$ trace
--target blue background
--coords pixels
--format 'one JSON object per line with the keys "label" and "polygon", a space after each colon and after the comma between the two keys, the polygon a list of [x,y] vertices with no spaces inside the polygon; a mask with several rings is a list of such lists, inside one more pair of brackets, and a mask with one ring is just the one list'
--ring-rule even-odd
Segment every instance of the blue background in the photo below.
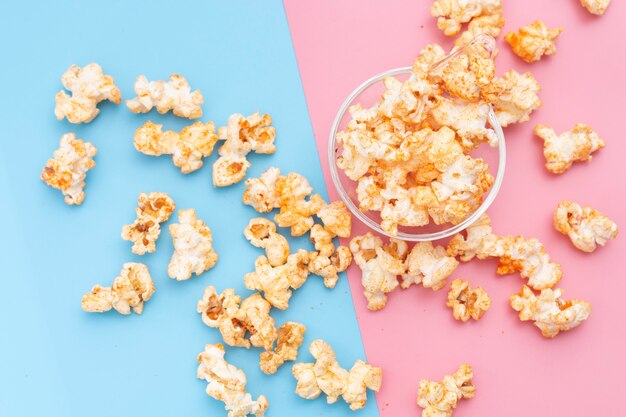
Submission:
{"label": "blue background", "polygon": [[[243,275],[253,269],[254,259],[261,253],[246,242],[241,232],[255,212],[240,202],[244,183],[223,189],[212,188],[210,171],[215,155],[207,159],[203,168],[184,177],[167,156],[150,158],[133,149],[133,131],[149,119],[164,124],[164,128],[178,130],[190,122],[168,114],[133,115],[125,106],[102,102],[100,115],[90,124],[74,125],[54,119],[54,95],[62,88],[60,77],[71,64],[99,63],[121,89],[124,100],[134,96],[133,82],[142,73],[152,80],[165,79],[171,72],[185,75],[194,89],[201,89],[205,99],[203,119],[223,125],[230,113],[260,111],[272,114],[277,131],[277,154],[251,156],[250,176],[256,176],[272,165],[307,176],[316,190],[325,196],[325,189],[283,7],[279,1],[226,2],[177,1],[167,5],[144,1],[19,1],[5,3],[0,18],[0,36],[3,51],[1,116],[0,209],[4,229],[0,244],[2,260],[0,318],[0,416],[225,416],[222,404],[205,395],[205,383],[195,378],[196,357],[205,344],[221,341],[218,331],[204,326],[195,308],[205,286],[214,284],[220,291],[231,286],[246,297]],[[214,269],[183,283],[167,278],[167,265],[173,249],[167,227],[176,217],[164,226],[155,253],[141,257],[131,253],[131,243],[120,239],[121,225],[132,222],[138,196],[141,191],[165,191],[173,197],[179,210],[193,207],[213,230],[214,245],[221,258]],[[288,311],[272,311],[278,325],[289,319],[302,322],[309,328],[298,360],[311,361],[308,346],[313,339],[324,338],[334,347],[344,368],[365,356],[345,275],[334,290],[325,289],[320,278],[312,276],[304,287],[294,293]],[[227,359],[248,374],[248,389],[255,397],[263,392],[271,403],[267,416],[354,415],[343,401],[329,407],[322,398],[310,402],[297,397],[289,362],[274,376],[263,375],[258,367],[259,349],[228,348]],[[145,262],[149,267],[157,289],[142,315],[86,314],[80,308],[81,296],[96,283],[110,285],[125,261]],[[97,166],[87,174],[86,200],[81,207],[67,206],[60,192],[39,181],[40,172],[65,132],[73,132],[98,147]],[[379,415],[371,392],[366,409],[356,413],[362,416]],[[306,237],[292,240],[292,248],[309,247]]]}

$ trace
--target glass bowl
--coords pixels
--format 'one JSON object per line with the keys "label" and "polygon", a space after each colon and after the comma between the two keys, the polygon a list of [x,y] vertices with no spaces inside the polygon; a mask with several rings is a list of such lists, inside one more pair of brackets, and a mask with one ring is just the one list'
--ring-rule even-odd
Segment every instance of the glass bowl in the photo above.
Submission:
{"label": "glass bowl", "polygon": [[[371,77],[360,85],[348,96],[339,109],[332,125],[330,132],[328,154],[330,171],[333,183],[341,198],[355,217],[371,229],[383,235],[407,241],[432,241],[445,238],[455,234],[465,229],[477,220],[495,200],[503,180],[505,168],[506,156],[505,139],[501,127],[491,106],[488,115],[488,123],[495,132],[498,139],[497,147],[491,147],[484,143],[476,150],[472,152],[472,157],[481,157],[488,163],[491,174],[495,176],[494,182],[478,208],[460,223],[453,225],[449,223],[440,225],[436,225],[431,221],[429,225],[414,227],[399,226],[397,235],[393,235],[383,230],[380,224],[380,213],[376,211],[360,211],[356,190],[357,182],[350,179],[337,165],[337,157],[342,151],[341,146],[336,139],[337,133],[345,128],[350,119],[349,109],[353,104],[361,103],[365,109],[377,102],[385,89],[383,82],[385,77],[394,76],[403,82],[411,73],[411,67],[403,67],[384,72]],[[464,47],[454,52],[436,64],[432,65],[431,70],[440,70],[453,58],[469,48],[477,46],[483,47],[493,56],[495,49],[495,40],[487,35],[479,35]]]}

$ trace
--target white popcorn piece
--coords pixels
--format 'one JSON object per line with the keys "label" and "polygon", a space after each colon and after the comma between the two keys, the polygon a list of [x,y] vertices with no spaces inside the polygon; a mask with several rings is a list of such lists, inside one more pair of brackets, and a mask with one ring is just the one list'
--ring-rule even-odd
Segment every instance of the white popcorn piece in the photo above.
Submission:
{"label": "white popcorn piece", "polygon": [[352,217],[345,204],[343,201],[337,200],[321,208],[316,215],[322,220],[324,227],[338,236],[345,238],[350,237],[352,221]]}
{"label": "white popcorn piece", "polygon": [[459,263],[454,257],[448,256],[444,247],[440,246],[433,246],[432,242],[417,242],[413,247],[406,258],[406,262],[407,272],[402,275],[402,288],[407,288],[414,284],[421,284],[426,288],[430,288],[434,291],[445,287],[447,278],[452,274],[457,267]]}
{"label": "white popcorn piece", "polygon": [[207,386],[206,391],[209,396],[225,404],[225,410],[228,411],[228,417],[245,417],[251,414],[257,417],[263,417],[269,405],[265,396],[261,395],[255,400],[253,400],[251,394],[246,391],[247,378],[244,372],[226,361],[224,358],[225,354],[225,348],[220,344],[206,344],[203,352],[199,355],[197,360],[200,364],[197,370],[197,378],[207,381]]}
{"label": "white popcorn piece", "polygon": [[324,285],[328,288],[334,288],[339,278],[338,274],[346,270],[350,265],[353,259],[352,254],[349,248],[344,246],[340,246],[330,255],[326,256],[319,252],[313,252],[309,253],[309,260],[308,267],[310,273],[320,276],[324,279]]}
{"label": "white popcorn piece", "polygon": [[611,0],[580,0],[583,7],[588,10],[591,14],[598,15],[603,15],[610,4]]}
{"label": "white popcorn piece", "polygon": [[475,395],[475,388],[472,382],[473,374],[472,368],[466,364],[462,364],[454,374],[445,376],[441,382],[426,380],[421,380],[419,384],[417,399],[417,404],[424,409],[422,413],[422,417],[451,417],[453,412],[457,405],[459,400],[473,398]]}
{"label": "white popcorn piece", "polygon": [[218,259],[218,255],[214,250],[212,244],[212,233],[210,229],[201,219],[197,219],[195,209],[187,209],[178,211],[179,223],[170,225],[169,230],[173,240],[174,248],[174,252],[171,258],[168,268],[168,276],[178,281],[187,280],[191,277],[192,273],[198,275],[214,267]]}
{"label": "white popcorn piece", "polygon": [[202,320],[208,326],[219,330],[225,343],[230,346],[236,346],[248,348],[251,346],[260,347],[270,351],[277,336],[274,320],[269,314],[271,308],[270,304],[257,293],[253,294],[242,301],[240,296],[236,295],[232,288],[225,290],[219,295],[213,286],[207,286],[204,291],[202,299],[197,303],[197,312],[202,314]]}
{"label": "white popcorn piece", "polygon": [[167,81],[149,81],[144,75],[140,75],[133,86],[137,97],[126,101],[126,104],[133,113],[145,113],[149,112],[156,107],[157,111],[162,114],[172,111],[176,116],[191,119],[195,119],[202,116],[202,111],[201,106],[204,101],[201,91],[197,90],[192,92],[189,84],[185,77],[176,74],[172,74]]}
{"label": "white popcorn piece", "polygon": [[75,133],[67,133],[62,136],[60,140],[60,147],[53,154],[54,158],[48,160],[41,174],[41,179],[48,185],[61,191],[65,197],[64,200],[68,205],[81,205],[85,197],[84,188],[86,184],[85,181],[87,171],[96,165],[93,159],[97,152],[96,147],[92,144],[76,138]]}
{"label": "white popcorn piece", "polygon": [[463,147],[469,149],[473,149],[483,142],[487,142],[491,146],[498,146],[498,138],[493,129],[486,127],[489,110],[489,105],[486,103],[474,103],[465,101],[442,98],[439,102],[437,106],[433,108],[431,115],[433,123],[437,128],[446,127],[453,129],[461,140]]}
{"label": "white popcorn piece", "polygon": [[475,320],[479,320],[489,308],[491,304],[491,299],[482,287],[471,288],[469,281],[459,279],[455,279],[451,284],[451,288],[448,294],[446,305],[453,309],[453,315],[455,319],[465,322],[471,318]]}
{"label": "white popcorn piece", "polygon": [[543,289],[538,297],[528,286],[523,286],[519,294],[516,294],[510,297],[510,302],[513,309],[519,312],[519,318],[523,321],[534,321],[534,325],[540,329],[544,337],[549,338],[554,338],[561,332],[575,328],[588,318],[591,312],[591,304],[582,300],[573,300],[565,301],[561,299],[563,291],[559,289]]}
{"label": "white popcorn piece", "polygon": [[244,231],[244,235],[251,244],[256,247],[265,249],[266,254],[268,261],[271,266],[279,266],[285,264],[290,252],[289,244],[286,238],[276,231],[276,225],[270,220],[260,217],[251,219]]}
{"label": "white popcorn piece", "polygon": [[605,144],[599,136],[587,125],[578,122],[570,131],[557,135],[553,129],[548,126],[540,124],[535,127],[535,134],[544,141],[544,155],[546,162],[546,168],[551,172],[555,174],[561,174],[570,168],[574,162],[583,161],[590,161],[592,158],[592,153],[600,149],[604,148]]}
{"label": "white popcorn piece", "polygon": [[495,65],[492,57],[488,55],[485,51],[474,51],[470,53],[463,53],[453,58],[447,64],[441,72],[441,81],[446,90],[451,96],[469,101],[477,101],[480,97],[481,91],[492,82],[495,74]]}
{"label": "white popcorn piece", "polygon": [[364,294],[368,302],[368,310],[381,310],[385,305],[388,298],[387,293],[391,292],[399,285],[398,277],[406,273],[406,258],[408,254],[408,246],[405,242],[392,238],[389,244],[384,245],[380,238],[369,232],[365,235],[356,237],[351,240],[350,247],[354,260],[362,272],[361,282],[364,289]]}
{"label": "white popcorn piece", "polygon": [[537,81],[531,73],[520,74],[513,70],[511,70],[505,73],[503,77],[495,77],[490,84],[481,90],[482,97],[488,102],[492,104],[497,118],[502,127],[515,123],[520,123],[528,121],[532,112],[541,107],[542,103],[537,94],[542,89]]}
{"label": "white popcorn piece", "polygon": [[482,34],[488,35],[496,39],[500,34],[501,30],[505,23],[501,9],[490,15],[482,15],[471,20],[468,25],[466,30],[456,39],[454,43],[455,47],[454,50],[457,50],[471,42],[476,37]]}
{"label": "white popcorn piece", "polygon": [[350,405],[351,410],[357,410],[363,408],[366,402],[366,392],[367,388],[377,391],[380,389],[382,381],[382,368],[372,366],[360,360],[356,361],[349,372],[338,364],[334,351],[325,341],[318,339],[311,343],[309,350],[315,359],[316,363],[297,363],[292,367],[292,372],[297,381],[296,393],[303,398],[311,400],[319,397],[322,393],[326,394],[328,404],[335,403],[341,396]]}
{"label": "white popcorn piece", "polygon": [[266,213],[280,207],[276,186],[277,182],[280,177],[280,169],[272,167],[263,173],[257,178],[248,178],[245,183],[247,187],[243,194],[242,200],[244,204],[253,207],[258,213]]}
{"label": "white popcorn piece", "polygon": [[585,252],[592,252],[596,250],[597,246],[604,246],[608,240],[615,239],[618,233],[618,228],[616,223],[611,220],[604,214],[588,206],[581,207],[578,203],[567,201],[561,201],[557,207],[554,214],[554,225],[557,231],[569,236],[571,241],[575,247]]}
{"label": "white popcorn piece", "polygon": [[508,43],[515,54],[528,63],[539,61],[545,55],[552,55],[556,54],[556,47],[554,43],[562,31],[562,28],[550,29],[542,20],[538,20],[533,23],[519,29],[518,32],[510,32],[506,34],[504,39]]}
{"label": "white popcorn piece", "polygon": [[132,241],[133,243],[132,252],[139,255],[143,255],[147,252],[152,254],[156,249],[156,241],[160,234],[160,223],[167,221],[175,209],[176,205],[172,199],[168,194],[161,192],[152,192],[148,194],[142,192],[138,199],[138,206],[136,209],[136,219],[132,224],[123,226],[121,235],[122,239]]}
{"label": "white popcorn piece", "polygon": [[163,133],[161,124],[155,124],[149,121],[135,131],[134,144],[137,150],[147,155],[158,156],[165,154],[171,155],[175,166],[181,169],[183,175],[192,172],[202,167],[203,163],[202,158],[208,157],[212,153],[214,146],[218,139],[215,133],[215,126],[213,122],[197,122],[183,128],[179,133],[169,130]]}
{"label": "white popcorn piece", "polygon": [[82,309],[87,312],[104,312],[114,309],[124,315],[130,314],[131,310],[137,314],[141,314],[143,310],[144,302],[147,302],[152,296],[155,290],[154,284],[149,272],[148,268],[145,264],[137,263],[125,263],[121,271],[119,276],[114,279],[111,287],[103,287],[99,285],[95,285],[91,291],[83,296],[82,301]]}
{"label": "white popcorn piece", "polygon": [[97,107],[98,103],[104,100],[108,100],[116,104],[120,104],[121,100],[121,94],[119,88],[115,85],[113,77],[109,75],[104,75],[101,67],[96,63],[92,63],[81,68],[74,64],[64,73],[61,79],[64,87],[71,92],[71,97],[64,91],[58,92],[55,98],[56,102],[55,115],[58,120],[62,120],[65,116],[70,123],[89,123],[98,115],[100,111]]}
{"label": "white popcorn piece", "polygon": [[276,191],[280,212],[273,218],[280,227],[291,227],[290,232],[292,236],[300,236],[308,232],[314,224],[314,220],[312,216],[318,214],[326,204],[319,194],[310,195],[312,192],[312,188],[306,178],[296,173],[291,173],[286,176],[281,176],[276,183]]}
{"label": "white popcorn piece", "polygon": [[448,244],[447,251],[449,256],[457,257],[464,262],[468,262],[478,255],[479,259],[483,258],[487,256],[483,247],[483,240],[489,236],[493,236],[492,233],[491,221],[487,214],[483,214],[479,219],[465,229],[466,237],[459,234],[455,234]]}
{"label": "white popcorn piece", "polygon": [[261,154],[273,154],[276,149],[274,143],[276,131],[272,125],[272,117],[267,114],[261,115],[257,112],[247,117],[240,114],[232,114],[228,120],[228,125],[218,130],[218,138],[225,141],[218,151],[220,156],[213,165],[213,185],[219,187],[228,186],[240,182],[245,177],[247,169],[251,166],[245,156],[252,151]]}
{"label": "white popcorn piece", "polygon": [[460,30],[463,24],[469,22],[473,19],[485,15],[496,15],[502,13],[502,5],[501,0],[436,0],[431,6],[431,13],[433,17],[438,17],[437,26],[448,36],[456,35]]}
{"label": "white popcorn piece", "polygon": [[265,351],[260,354],[260,369],[266,374],[275,374],[280,366],[286,361],[294,361],[297,357],[299,347],[302,345],[306,328],[303,324],[292,322],[286,322],[277,329],[276,349],[269,351]]}

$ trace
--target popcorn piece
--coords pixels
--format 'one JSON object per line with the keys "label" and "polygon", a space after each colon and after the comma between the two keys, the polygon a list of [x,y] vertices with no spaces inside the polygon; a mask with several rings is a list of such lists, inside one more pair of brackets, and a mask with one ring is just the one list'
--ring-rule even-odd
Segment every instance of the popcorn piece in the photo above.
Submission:
{"label": "popcorn piece", "polygon": [[334,288],[338,280],[338,274],[346,270],[352,262],[352,255],[349,248],[344,246],[339,246],[335,252],[329,256],[324,256],[320,253],[316,252],[311,252],[309,255],[309,260],[308,267],[310,273],[320,276],[324,279],[324,285],[328,288]]}
{"label": "popcorn piece", "polygon": [[437,26],[448,36],[455,36],[460,30],[462,25],[477,17],[485,15],[496,15],[502,13],[502,5],[500,0],[436,0],[431,6],[431,16],[438,17]]}
{"label": "popcorn piece", "polygon": [[455,279],[451,284],[451,288],[448,293],[447,306],[453,309],[453,315],[456,320],[467,321],[471,318],[475,320],[479,320],[489,308],[491,304],[491,299],[482,287],[472,289],[469,281],[459,279]]}
{"label": "popcorn piece", "polygon": [[608,7],[611,0],[580,0],[582,5],[592,14],[597,15],[603,15]]}
{"label": "popcorn piece", "polygon": [[445,248],[441,246],[434,247],[432,242],[417,242],[413,247],[406,259],[407,273],[402,275],[402,288],[407,288],[414,284],[421,284],[426,288],[431,288],[435,291],[445,287],[447,279],[457,267],[459,263],[454,257],[447,256]]}
{"label": "popcorn piece", "polygon": [[284,265],[273,267],[265,256],[259,256],[255,262],[255,272],[248,273],[244,277],[244,282],[247,289],[262,291],[266,300],[274,307],[283,310],[287,308],[292,294],[292,290],[300,288],[306,280],[309,274],[308,269],[309,255],[306,250],[300,249],[295,253],[288,256],[287,261]]}
{"label": "popcorn piece", "polygon": [[597,245],[604,246],[608,240],[614,239],[618,233],[618,229],[617,225],[602,213],[588,206],[582,207],[578,203],[567,201],[561,201],[556,210],[554,216],[554,225],[557,231],[569,236],[575,247],[585,252],[592,252],[596,250]]}
{"label": "popcorn piece", "polygon": [[478,220],[466,228],[466,238],[460,234],[456,234],[448,243],[447,252],[449,256],[459,257],[461,261],[465,262],[469,261],[478,255],[479,259],[484,259],[485,254],[482,245],[485,238],[492,235],[491,221],[487,214],[483,214]]}
{"label": "popcorn piece", "polygon": [[119,89],[114,83],[114,79],[109,75],[104,75],[101,66],[95,63],[91,63],[81,68],[74,64],[63,74],[61,80],[65,88],[71,92],[71,97],[64,91],[58,92],[55,98],[56,102],[55,115],[58,120],[62,120],[65,116],[70,123],[89,123],[99,114],[98,103],[104,100],[108,100],[116,104],[120,104],[121,100],[121,94]]}
{"label": "popcorn piece", "polygon": [[316,223],[310,230],[310,239],[319,255],[325,257],[329,257],[335,252],[335,248],[332,240],[336,235],[323,226]]}
{"label": "popcorn piece", "polygon": [[465,149],[472,149],[483,142],[487,142],[492,146],[498,146],[498,138],[493,129],[486,127],[489,111],[489,105],[485,103],[474,103],[458,100],[453,100],[442,98],[437,105],[432,111],[431,115],[433,124],[437,127],[443,128],[446,127],[453,129],[461,140],[461,143]]}
{"label": "popcorn piece", "polygon": [[494,78],[491,84],[483,88],[481,92],[482,97],[488,102],[493,104],[494,109],[497,119],[503,128],[513,123],[520,123],[528,121],[531,113],[535,110],[541,107],[542,103],[537,95],[541,88],[536,80],[529,71],[522,75],[513,70],[509,70],[502,78],[498,77]]}
{"label": "popcorn piece", "polygon": [[274,140],[276,135],[275,127],[271,126],[272,118],[269,114],[261,115],[257,112],[247,117],[240,114],[232,114],[228,120],[228,125],[219,129],[218,134],[219,139],[225,141],[218,151],[220,156],[213,165],[213,185],[219,187],[227,186],[239,182],[245,177],[247,169],[251,166],[246,157],[248,153],[252,151],[262,154],[271,154],[275,152]]}
{"label": "popcorn piece", "polygon": [[573,300],[565,301],[561,299],[563,291],[559,289],[543,289],[538,297],[529,287],[523,286],[519,294],[516,294],[510,297],[510,302],[513,309],[519,312],[519,319],[523,321],[533,320],[535,326],[541,330],[543,336],[547,338],[553,338],[558,335],[560,331],[565,331],[575,328],[588,318],[591,312],[591,307],[590,303],[580,300]]}
{"label": "popcorn piece", "polygon": [[362,277],[361,282],[364,288],[364,294],[368,302],[368,309],[376,311],[384,307],[388,298],[387,294],[395,289],[399,285],[398,276],[406,273],[406,259],[408,252],[408,246],[405,242],[391,238],[389,244],[384,244],[380,238],[369,232],[365,235],[353,238],[350,243],[350,249],[358,266],[362,271]]}
{"label": "popcorn piece", "polygon": [[340,237],[346,238],[350,236],[352,221],[352,217],[344,202],[338,200],[324,206],[316,215],[322,220],[324,227]]}
{"label": "popcorn piece", "polygon": [[550,29],[542,20],[538,20],[533,23],[519,29],[518,32],[510,32],[506,34],[504,39],[511,47],[514,53],[526,62],[530,63],[538,61],[545,55],[553,55],[557,52],[554,42],[562,31],[562,28]]}
{"label": "popcorn piece", "polygon": [[178,216],[180,223],[170,225],[169,230],[173,240],[175,250],[171,258],[168,268],[168,275],[178,281],[190,279],[192,273],[199,275],[205,271],[214,267],[218,259],[218,254],[213,250],[212,243],[212,234],[210,228],[206,226],[205,222],[196,218],[196,214],[195,209],[179,210]]}
{"label": "popcorn piece", "polygon": [[130,314],[131,310],[138,314],[142,314],[144,302],[147,302],[152,296],[155,290],[153,281],[145,264],[137,263],[125,263],[121,271],[119,276],[115,278],[111,287],[103,287],[99,285],[95,285],[90,292],[84,295],[82,299],[82,309],[87,312],[105,312],[114,309],[120,313],[126,315]]}
{"label": "popcorn piece", "polygon": [[145,76],[140,75],[133,86],[137,97],[126,101],[126,104],[133,113],[145,113],[150,112],[154,106],[160,114],[164,114],[171,110],[176,116],[191,119],[195,119],[202,116],[202,111],[201,106],[204,101],[202,94],[199,90],[191,92],[191,88],[186,78],[177,74],[172,74],[167,82],[163,81],[155,81],[149,82]]}
{"label": "popcorn piece", "polygon": [[271,266],[279,266],[284,264],[287,260],[290,250],[288,242],[286,238],[280,234],[276,232],[276,226],[272,221],[260,217],[251,219],[248,225],[244,230],[244,236],[253,246],[265,249],[267,258]]}
{"label": "popcorn piece", "polygon": [[[266,350],[271,350],[277,335],[274,320],[269,314],[271,308],[270,304],[257,293],[248,297],[241,302],[241,297],[236,295],[233,289],[226,289],[219,296],[213,286],[207,286],[202,298],[197,305],[197,311],[202,314],[202,320],[208,326],[219,330],[225,343],[231,346],[238,346],[249,348],[251,344],[256,347],[262,347]],[[246,333],[249,333],[250,337],[246,339]]]}
{"label": "popcorn piece", "polygon": [[495,72],[495,66],[492,58],[483,53],[474,53],[470,54],[461,54],[451,60],[443,69],[441,78],[444,86],[451,96],[470,101],[475,101],[479,99],[481,90],[492,82]]}
{"label": "popcorn piece", "polygon": [[48,160],[41,174],[41,178],[45,183],[54,188],[61,190],[65,197],[64,202],[70,205],[81,205],[85,197],[84,188],[86,184],[85,181],[87,171],[96,165],[93,159],[98,150],[90,143],[76,138],[75,133],[69,133],[62,136],[60,142],[60,146],[53,154],[54,158]]}
{"label": "popcorn piece", "polygon": [[296,394],[306,399],[314,399],[319,397],[321,393],[326,394],[328,404],[334,403],[342,396],[353,411],[364,407],[366,400],[366,388],[379,391],[382,380],[382,368],[372,366],[362,361],[358,360],[349,372],[341,367],[337,362],[334,351],[325,341],[318,339],[311,343],[309,350],[315,359],[316,363],[297,363],[292,367],[292,372],[297,381]]}
{"label": "popcorn piece", "polygon": [[600,149],[604,148],[605,144],[595,132],[587,125],[578,122],[571,131],[557,135],[553,129],[545,125],[537,125],[535,129],[535,134],[540,138],[544,140],[544,156],[546,160],[546,168],[551,172],[555,174],[561,174],[570,168],[574,162],[581,161],[587,161],[592,159],[592,153]]}
{"label": "popcorn piece", "polygon": [[291,236],[300,236],[306,233],[314,225],[313,215],[318,214],[326,204],[319,194],[311,195],[307,201],[306,198],[313,191],[308,182],[303,176],[296,173],[291,173],[286,176],[280,177],[276,183],[276,190],[280,207],[280,212],[273,218],[280,227],[291,227]]}
{"label": "popcorn piece", "polygon": [[149,121],[137,130],[134,136],[134,145],[137,150],[147,155],[158,156],[165,154],[171,154],[175,166],[179,167],[184,175],[202,167],[203,163],[202,158],[207,157],[211,154],[217,139],[213,122],[202,123],[198,122],[184,128],[179,132],[170,131],[162,132],[162,125]]}
{"label": "popcorn piece", "polygon": [[280,176],[280,169],[272,167],[267,170],[258,178],[249,178],[245,183],[248,188],[244,191],[242,200],[244,204],[251,206],[259,213],[266,213],[280,207],[276,188],[276,184]]}
{"label": "popcorn piece", "polygon": [[454,374],[445,376],[441,382],[437,382],[428,380],[421,380],[419,384],[417,399],[417,404],[424,409],[422,413],[422,417],[451,417],[454,409],[455,409],[459,400],[465,398],[472,398],[475,394],[475,388],[472,383],[473,373],[472,368],[466,364],[462,364]]}
{"label": "popcorn piece", "polygon": [[152,192],[148,194],[141,193],[138,200],[138,206],[136,210],[137,219],[132,224],[123,226],[121,238],[133,242],[132,252],[139,255],[143,255],[147,252],[152,254],[156,249],[156,241],[160,234],[160,223],[167,221],[175,209],[176,205],[168,194],[160,192]]}
{"label": "popcorn piece", "polygon": [[501,8],[499,11],[493,14],[480,16],[473,19],[469,22],[467,30],[462,33],[454,42],[455,48],[453,49],[457,50],[471,42],[476,37],[482,34],[486,34],[494,38],[499,37],[501,30],[505,23]]}
{"label": "popcorn piece", "polygon": [[245,387],[247,382],[246,373],[224,360],[225,350],[221,344],[207,344],[204,351],[198,357],[199,366],[197,372],[197,378],[205,380],[208,383],[206,391],[208,395],[217,400],[224,402],[225,408],[228,412],[228,417],[244,417],[250,414],[259,417],[263,417],[268,407],[268,402],[265,396],[261,395],[256,400],[252,400],[251,394],[247,392]]}
{"label": "popcorn piece", "polygon": [[302,324],[294,322],[287,322],[277,329],[277,335],[276,348],[272,351],[262,352],[260,356],[260,369],[266,374],[272,374],[276,373],[278,368],[286,361],[293,361],[297,358],[298,350],[302,344],[306,327]]}

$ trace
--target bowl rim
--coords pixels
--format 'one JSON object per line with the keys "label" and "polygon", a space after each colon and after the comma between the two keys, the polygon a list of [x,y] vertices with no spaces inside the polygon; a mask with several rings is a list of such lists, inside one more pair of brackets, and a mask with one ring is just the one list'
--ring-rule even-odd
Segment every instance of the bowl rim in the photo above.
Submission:
{"label": "bowl rim", "polygon": [[[364,224],[376,232],[386,236],[407,241],[421,242],[439,240],[453,235],[464,230],[481,217],[495,200],[503,181],[506,162],[506,147],[504,135],[491,104],[489,104],[488,120],[498,139],[498,168],[494,182],[486,197],[476,211],[459,223],[441,231],[419,234],[412,234],[399,231],[394,235],[383,230],[379,223],[372,220],[353,203],[340,181],[335,154],[337,147],[336,138],[341,121],[353,100],[370,86],[388,77],[407,73],[411,73],[412,67],[399,67],[374,75],[362,83],[348,95],[340,107],[331,126],[328,144],[328,160],[332,181],[340,197],[352,213]],[[486,35],[482,35],[475,38],[466,46],[454,52],[432,66],[435,67],[455,56],[471,45],[477,42],[489,42],[494,39]]]}

